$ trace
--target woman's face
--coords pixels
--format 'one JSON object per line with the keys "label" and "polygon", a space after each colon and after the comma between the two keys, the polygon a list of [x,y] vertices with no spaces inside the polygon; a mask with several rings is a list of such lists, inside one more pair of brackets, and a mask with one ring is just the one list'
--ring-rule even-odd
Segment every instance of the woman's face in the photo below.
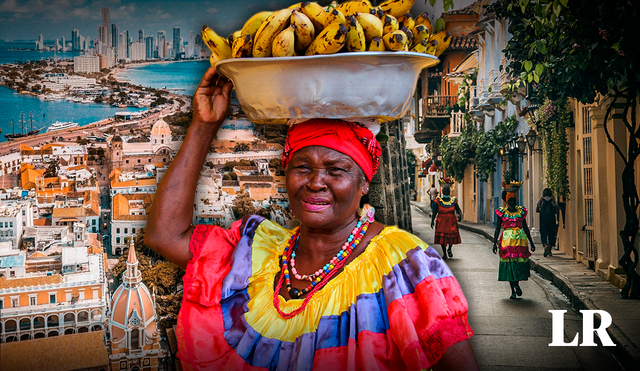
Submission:
{"label": "woman's face", "polygon": [[517,201],[516,197],[509,197],[507,201],[507,205],[512,208],[515,208],[517,203]]}
{"label": "woman's face", "polygon": [[286,174],[286,186],[290,201],[290,207],[293,213],[303,225],[310,228],[333,229],[340,228],[353,221],[359,206],[360,197],[368,191],[368,183],[362,171],[353,159],[347,155],[329,148],[318,146],[310,146],[301,149],[294,153],[287,167]]}

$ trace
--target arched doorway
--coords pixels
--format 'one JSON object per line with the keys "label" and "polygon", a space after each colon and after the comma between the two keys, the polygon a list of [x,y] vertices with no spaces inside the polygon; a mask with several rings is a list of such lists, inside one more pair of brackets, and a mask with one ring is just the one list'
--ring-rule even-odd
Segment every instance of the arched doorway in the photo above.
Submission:
{"label": "arched doorway", "polygon": [[43,316],[38,316],[34,318],[33,327],[35,329],[41,329],[45,327],[45,321]]}
{"label": "arched doorway", "polygon": [[70,325],[75,323],[75,317],[74,313],[68,313],[64,315],[64,321],[65,325]]}
{"label": "arched doorway", "polygon": [[45,333],[43,332],[38,332],[34,334],[34,339],[46,338],[45,337]]}
{"label": "arched doorway", "polygon": [[118,248],[115,249],[115,255],[121,255],[122,253],[122,249],[118,247]]}
{"label": "arched doorway", "polygon": [[14,342],[18,341],[18,338],[17,337],[12,335],[7,337],[5,342]]}
{"label": "arched doorway", "polygon": [[89,332],[89,328],[87,327],[81,327],[78,329],[78,333],[85,333]]}
{"label": "arched doorway", "polygon": [[31,335],[27,333],[26,334],[22,334],[20,337],[21,342],[22,341],[26,340],[30,340],[31,339]]}
{"label": "arched doorway", "polygon": [[91,315],[92,321],[101,321],[102,317],[102,313],[101,309],[94,309],[93,311],[92,309]]}
{"label": "arched doorway", "polygon": [[7,320],[4,325],[5,331],[7,333],[16,332],[17,328],[17,324],[16,320],[12,320]]}
{"label": "arched doorway", "polygon": [[54,337],[59,335],[58,331],[49,331],[47,335],[49,337]]}
{"label": "arched doorway", "polygon": [[78,317],[77,321],[80,322],[87,322],[89,319],[89,315],[87,311],[82,311],[78,313]]}
{"label": "arched doorway", "polygon": [[102,330],[102,326],[100,325],[93,325],[91,329],[91,331],[98,331]]}
{"label": "arched doorway", "polygon": [[47,326],[48,328],[57,327],[59,326],[59,316],[56,314],[55,314],[47,317]]}
{"label": "arched doorway", "polygon": [[31,319],[29,318],[24,318],[20,320],[20,331],[26,331],[31,329]]}
{"label": "arched doorway", "polygon": [[75,332],[75,330],[71,328],[67,329],[64,332],[65,335],[74,334]]}

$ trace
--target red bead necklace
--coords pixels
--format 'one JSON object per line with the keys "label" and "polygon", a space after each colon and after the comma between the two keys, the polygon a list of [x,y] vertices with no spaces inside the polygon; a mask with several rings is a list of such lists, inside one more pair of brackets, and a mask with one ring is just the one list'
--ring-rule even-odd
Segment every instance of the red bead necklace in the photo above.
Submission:
{"label": "red bead necklace", "polygon": [[[343,247],[331,261],[320,270],[313,274],[313,280],[305,289],[299,290],[291,286],[289,267],[292,257],[296,250],[300,232],[300,228],[292,235],[287,246],[285,248],[282,258],[282,268],[280,276],[274,292],[274,296],[273,303],[280,316],[285,319],[290,319],[304,310],[313,295],[319,290],[326,285],[329,280],[344,266],[349,256],[362,240],[371,222],[374,221],[374,208],[366,204],[361,211],[361,219]],[[282,287],[283,282],[286,282],[286,286],[290,296],[295,299],[307,293],[301,306],[289,313],[285,313],[280,309],[279,300],[279,293]]]}

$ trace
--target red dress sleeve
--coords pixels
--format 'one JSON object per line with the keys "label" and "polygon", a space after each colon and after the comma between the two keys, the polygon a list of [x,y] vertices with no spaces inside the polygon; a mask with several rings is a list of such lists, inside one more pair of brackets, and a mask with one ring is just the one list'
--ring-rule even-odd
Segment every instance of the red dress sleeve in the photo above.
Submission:
{"label": "red dress sleeve", "polygon": [[236,245],[242,236],[242,227],[246,219],[242,219],[233,223],[231,227],[227,229],[212,225],[196,225],[190,241],[190,249],[193,255],[192,259],[188,262],[183,280],[185,298],[205,306],[212,306],[220,301],[222,280],[229,272],[231,267],[230,260]]}

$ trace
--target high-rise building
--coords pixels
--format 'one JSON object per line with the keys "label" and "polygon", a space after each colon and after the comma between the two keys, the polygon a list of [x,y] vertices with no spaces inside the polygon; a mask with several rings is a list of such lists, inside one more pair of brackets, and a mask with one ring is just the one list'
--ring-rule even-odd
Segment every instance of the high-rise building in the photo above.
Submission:
{"label": "high-rise building", "polygon": [[139,36],[138,41],[139,42],[144,42],[145,40],[145,31],[144,29],[140,29],[138,33]]}
{"label": "high-rise building", "polygon": [[[136,42],[134,42],[130,44],[130,55],[129,59],[132,61],[138,61],[145,60],[146,58],[146,43]],[[153,50],[151,50],[151,56],[153,56]]]}
{"label": "high-rise building", "polygon": [[145,57],[147,60],[152,59],[155,57],[154,50],[154,37],[152,36],[147,36],[145,39]]}
{"label": "high-rise building", "polygon": [[173,57],[178,60],[181,49],[180,47],[181,45],[180,28],[173,27],[173,39],[172,43],[173,53]]}
{"label": "high-rise building", "polygon": [[99,35],[99,41],[107,46],[111,46],[110,41],[108,35],[110,29],[109,24],[109,14],[110,8],[106,7],[102,7],[102,30],[100,34]]}
{"label": "high-rise building", "polygon": [[116,24],[111,24],[110,42],[109,46],[111,46],[115,49],[118,50],[119,32],[119,27],[116,26]]}
{"label": "high-rise building", "polygon": [[80,49],[80,37],[78,29],[74,29],[71,34],[72,50],[73,51],[79,51]]}
{"label": "high-rise building", "polygon": [[36,43],[36,49],[39,50],[44,50],[43,37],[43,36],[44,35],[40,34],[37,42]]}
{"label": "high-rise building", "polygon": [[117,52],[117,59],[118,61],[123,60],[127,60],[127,48],[126,37],[126,33],[123,32],[118,35],[118,40],[116,52]]}
{"label": "high-rise building", "polygon": [[158,58],[162,59],[166,59],[167,57],[167,48],[166,31],[162,30],[157,32],[157,42]]}
{"label": "high-rise building", "polygon": [[55,50],[58,51],[61,49],[60,42],[59,44],[59,39],[56,38],[55,41]]}
{"label": "high-rise building", "polygon": [[125,31],[125,36],[126,54],[126,58],[130,58],[130,49],[131,39],[129,35],[129,30]]}
{"label": "high-rise building", "polygon": [[63,52],[67,50],[66,41],[65,37],[63,36],[62,35],[61,42],[61,47],[62,47],[61,51]]}

